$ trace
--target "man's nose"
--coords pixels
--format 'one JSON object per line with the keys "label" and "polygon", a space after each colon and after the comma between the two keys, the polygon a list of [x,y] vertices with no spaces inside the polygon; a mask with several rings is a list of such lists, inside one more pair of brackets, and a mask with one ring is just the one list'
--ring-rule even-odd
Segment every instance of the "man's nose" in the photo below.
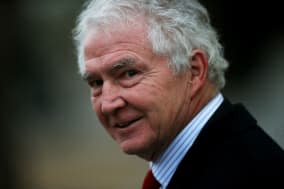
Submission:
{"label": "man's nose", "polygon": [[119,86],[111,84],[105,83],[102,90],[101,108],[101,112],[104,114],[111,114],[113,113],[117,110],[123,107],[126,103],[124,99],[122,97],[120,93],[121,90]]}

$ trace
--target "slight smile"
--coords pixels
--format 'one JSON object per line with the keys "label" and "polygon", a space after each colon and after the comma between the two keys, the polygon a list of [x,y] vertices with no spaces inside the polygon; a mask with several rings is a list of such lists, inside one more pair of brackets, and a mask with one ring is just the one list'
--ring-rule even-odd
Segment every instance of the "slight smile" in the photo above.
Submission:
{"label": "slight smile", "polygon": [[136,122],[142,119],[142,117],[140,117],[129,121],[123,122],[122,122],[115,124],[115,127],[117,128],[124,129],[122,128],[127,128],[131,126],[134,126]]}

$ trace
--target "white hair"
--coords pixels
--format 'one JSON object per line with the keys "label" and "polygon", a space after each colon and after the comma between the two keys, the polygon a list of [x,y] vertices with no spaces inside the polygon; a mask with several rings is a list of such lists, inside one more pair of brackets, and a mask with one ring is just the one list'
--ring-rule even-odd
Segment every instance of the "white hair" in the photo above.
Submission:
{"label": "white hair", "polygon": [[90,0],[86,5],[84,9],[78,18],[74,38],[76,43],[78,54],[79,71],[84,74],[84,56],[83,41],[88,30],[98,31],[104,28],[111,27],[115,23],[135,23],[135,18],[141,16],[145,19],[149,41],[152,46],[154,52],[168,57],[170,61],[170,65],[178,74],[190,68],[190,58],[194,49],[202,49],[208,57],[209,70],[208,73],[208,79],[211,81],[220,89],[225,86],[225,80],[224,73],[228,66],[223,54],[223,48],[219,42],[217,34],[211,25],[208,13],[205,7],[200,4],[197,0]]}

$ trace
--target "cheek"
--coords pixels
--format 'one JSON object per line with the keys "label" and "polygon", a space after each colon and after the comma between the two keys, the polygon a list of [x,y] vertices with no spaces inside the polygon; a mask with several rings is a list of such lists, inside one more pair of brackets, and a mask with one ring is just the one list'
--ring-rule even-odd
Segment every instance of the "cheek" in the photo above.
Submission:
{"label": "cheek", "polygon": [[156,92],[154,92],[150,94],[145,91],[140,93],[140,97],[139,99],[137,98],[135,102],[137,109],[138,107],[141,112],[143,112],[146,117],[148,125],[146,130],[145,131],[149,134],[154,134],[157,138],[161,133],[161,128],[166,122],[167,124],[167,120],[165,120],[168,116],[165,114],[166,108],[165,102],[162,99],[163,97],[164,96]]}
{"label": "cheek", "polygon": [[94,99],[92,96],[91,101],[92,110],[96,113],[96,114],[101,123],[104,125],[106,124],[106,120],[103,115],[101,111],[100,104],[98,100],[99,99]]}
{"label": "cheek", "polygon": [[[184,91],[178,91],[175,87],[171,86],[167,88],[162,85],[158,86],[155,86],[154,90],[151,90],[151,94],[145,94],[142,96],[151,96],[151,99],[148,99],[149,103],[148,103],[150,114],[151,112],[151,121],[156,124],[153,124],[157,127],[163,127],[163,129],[168,130],[173,129],[172,126],[174,126],[176,121],[178,121],[178,116],[180,112],[179,112],[184,102],[180,99],[183,94],[179,94],[183,92]],[[154,128],[159,130],[161,128]],[[159,132],[163,132],[162,130]]]}
{"label": "cheek", "polygon": [[91,97],[91,104],[93,111],[97,113],[98,115],[99,109],[99,105],[98,100],[93,97]]}

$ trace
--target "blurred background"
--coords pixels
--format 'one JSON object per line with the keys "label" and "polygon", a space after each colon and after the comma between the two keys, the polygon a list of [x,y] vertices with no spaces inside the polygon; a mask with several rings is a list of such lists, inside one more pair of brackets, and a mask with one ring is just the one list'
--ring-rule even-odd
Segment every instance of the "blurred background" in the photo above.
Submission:
{"label": "blurred background", "polygon": [[[100,126],[91,108],[88,88],[82,81],[77,71],[76,56],[72,38],[72,30],[75,25],[76,16],[80,13],[84,0],[2,0],[0,6],[0,21],[1,89],[1,184],[0,188],[11,189],[93,189],[140,188],[141,182],[148,166],[145,161],[136,157],[123,154],[118,147]],[[283,116],[284,104],[283,98],[284,94],[284,45],[283,12],[279,2],[272,0],[265,4],[260,2],[252,3],[241,1],[227,1],[223,0],[207,1],[203,0],[211,15],[212,22],[219,33],[221,41],[225,48],[225,54],[230,63],[230,69],[227,73],[227,85],[222,92],[234,102],[243,102],[258,120],[261,127],[284,148],[284,120]]]}

